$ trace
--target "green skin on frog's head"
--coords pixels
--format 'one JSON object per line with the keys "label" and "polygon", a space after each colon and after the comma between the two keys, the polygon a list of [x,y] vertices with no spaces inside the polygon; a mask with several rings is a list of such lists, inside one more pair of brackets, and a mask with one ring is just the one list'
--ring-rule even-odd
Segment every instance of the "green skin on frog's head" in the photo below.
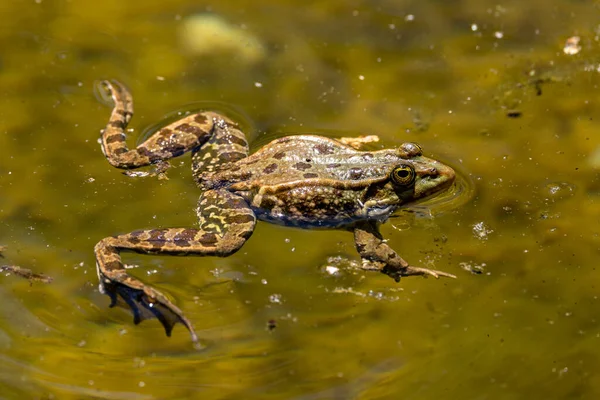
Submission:
{"label": "green skin on frog's head", "polygon": [[364,202],[364,214],[368,218],[385,219],[399,207],[444,191],[454,182],[455,172],[451,167],[432,159],[420,156],[404,160],[400,164],[394,165],[391,170],[389,180],[377,191]]}

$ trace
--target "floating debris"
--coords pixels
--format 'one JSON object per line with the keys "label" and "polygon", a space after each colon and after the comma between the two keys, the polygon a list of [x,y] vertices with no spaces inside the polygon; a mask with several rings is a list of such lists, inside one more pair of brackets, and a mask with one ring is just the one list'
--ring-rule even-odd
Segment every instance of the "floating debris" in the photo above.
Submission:
{"label": "floating debris", "polygon": [[332,293],[341,294],[351,294],[359,297],[364,298],[370,297],[379,300],[394,302],[400,300],[400,297],[398,296],[386,294],[388,292],[392,292],[403,291],[403,288],[390,289],[384,292],[369,290],[365,293],[357,290],[351,287],[337,287],[332,290]]}
{"label": "floating debris", "polygon": [[[53,278],[42,274],[35,273],[31,270],[12,265],[5,265],[0,267],[0,271],[2,271],[22,277],[29,280],[30,282],[37,281],[45,283],[51,283],[53,280]],[[3,252],[8,247],[0,245],[0,257],[4,258]]]}
{"label": "floating debris", "polygon": [[485,271],[486,263],[479,264],[470,264],[466,262],[462,262],[459,264],[460,268],[473,274],[480,275]]}
{"label": "floating debris", "polygon": [[180,36],[183,47],[191,54],[199,56],[203,56],[219,54],[226,55],[235,55],[238,62],[241,61],[250,64],[264,60],[266,56],[265,46],[261,43],[259,39],[250,33],[245,26],[239,27],[228,22],[220,16],[207,14],[200,14],[191,16],[184,19],[180,28]]}
{"label": "floating debris", "polygon": [[34,281],[46,283],[51,283],[53,280],[53,278],[43,274],[35,273],[31,270],[12,265],[5,265],[0,267],[0,271],[4,271],[17,276],[21,277],[30,281],[30,283],[34,282]]}
{"label": "floating debris", "polygon": [[483,240],[481,241],[487,240],[489,235],[494,232],[494,231],[487,226],[484,222],[480,222],[473,225],[472,226],[472,231],[474,236],[478,239]]}
{"label": "floating debris", "polygon": [[545,195],[547,200],[554,202],[555,201],[561,200],[572,197],[576,191],[576,187],[574,184],[567,182],[550,182],[541,188],[541,194]]}
{"label": "floating debris", "polygon": [[568,38],[563,49],[563,52],[568,55],[573,55],[577,54],[581,51],[581,47],[579,44],[580,40],[580,36],[573,36],[569,38]]}
{"label": "floating debris", "polygon": [[335,255],[327,258],[326,264],[321,267],[321,272],[328,276],[335,277],[339,277],[344,275],[348,273],[354,274],[362,272],[361,263],[357,260],[353,259],[349,259],[348,257],[340,255]]}
{"label": "floating debris", "polygon": [[282,295],[280,294],[274,293],[276,294],[271,294],[269,297],[269,301],[274,304],[280,304],[283,302],[282,297]]}

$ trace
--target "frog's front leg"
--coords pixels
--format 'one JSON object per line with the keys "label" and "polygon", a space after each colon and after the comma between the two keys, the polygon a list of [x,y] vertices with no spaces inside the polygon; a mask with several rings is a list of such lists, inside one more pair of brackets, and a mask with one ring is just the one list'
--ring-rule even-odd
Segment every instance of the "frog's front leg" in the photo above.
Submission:
{"label": "frog's front leg", "polygon": [[398,282],[402,276],[423,275],[430,275],[438,278],[441,276],[446,277],[457,278],[453,275],[448,273],[412,266],[401,257],[388,245],[385,242],[379,231],[377,222],[373,221],[364,221],[357,223],[354,227],[354,236],[357,249],[363,260],[363,268],[367,270],[377,270],[391,277]]}
{"label": "frog's front leg", "polygon": [[198,340],[191,323],[178,308],[165,296],[154,288],[127,274],[120,257],[120,252],[124,250],[147,254],[218,256],[224,257],[235,253],[252,234],[255,223],[255,216],[244,200],[240,197],[225,191],[210,190],[204,193],[199,202],[198,215],[200,222],[199,229],[174,228],[164,229],[142,230],[103,239],[96,245],[95,252],[100,291],[111,298],[111,307],[117,305],[130,308],[134,315],[134,323],[137,324],[146,319],[157,318],[164,326],[167,336],[170,336],[174,325],[178,322],[182,323],[190,332],[193,342]]}
{"label": "frog's front leg", "polygon": [[133,114],[133,101],[130,92],[120,83],[116,81],[101,81],[99,87],[102,97],[113,102],[113,109],[108,123],[101,136],[102,150],[110,164],[118,168],[129,169],[148,165],[179,156],[200,147],[219,132],[229,139],[228,145],[233,148],[227,149],[230,153],[235,151],[244,156],[247,152],[248,145],[244,135],[236,124],[222,115],[212,112],[202,112],[188,116],[160,129],[134,149],[129,149],[126,143],[126,128]]}

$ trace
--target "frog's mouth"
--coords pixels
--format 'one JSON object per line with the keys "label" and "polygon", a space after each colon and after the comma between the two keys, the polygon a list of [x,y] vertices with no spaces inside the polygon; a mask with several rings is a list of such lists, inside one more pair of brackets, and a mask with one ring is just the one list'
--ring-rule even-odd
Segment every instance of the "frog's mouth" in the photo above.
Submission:
{"label": "frog's mouth", "polygon": [[445,178],[443,179],[437,178],[436,182],[428,185],[424,185],[425,189],[421,189],[418,193],[415,193],[415,199],[424,199],[430,196],[438,194],[446,190],[452,185],[454,181],[454,176],[450,179]]}

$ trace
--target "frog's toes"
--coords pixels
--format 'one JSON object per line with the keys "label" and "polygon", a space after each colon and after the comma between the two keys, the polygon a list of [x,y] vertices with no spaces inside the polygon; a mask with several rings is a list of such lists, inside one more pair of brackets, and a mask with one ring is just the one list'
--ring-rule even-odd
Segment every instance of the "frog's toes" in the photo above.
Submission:
{"label": "frog's toes", "polygon": [[113,102],[113,93],[114,89],[110,81],[104,80],[94,82],[94,93],[97,99],[103,104],[112,106]]}
{"label": "frog's toes", "polygon": [[382,272],[389,276],[397,282],[399,282],[401,277],[410,276],[432,276],[436,278],[436,279],[441,277],[456,278],[456,276],[445,272],[424,268],[415,267],[410,265],[401,269],[397,269],[385,268]]}
{"label": "frog's toes", "polygon": [[124,308],[128,308],[133,312],[134,322],[136,325],[145,320],[155,318],[159,320],[163,326],[167,336],[171,336],[174,325],[178,322],[182,324],[189,330],[193,342],[197,342],[198,338],[190,321],[183,315],[182,311],[173,304],[161,293],[152,288],[142,284],[138,281],[136,285],[130,285],[114,281],[107,281],[105,280],[101,286],[101,292],[107,294],[111,299],[110,307],[119,306]]}
{"label": "frog's toes", "polygon": [[441,277],[456,278],[456,276],[445,272],[423,268],[410,266],[406,269],[410,272],[406,275],[415,275],[432,276],[436,278],[437,279]]}

